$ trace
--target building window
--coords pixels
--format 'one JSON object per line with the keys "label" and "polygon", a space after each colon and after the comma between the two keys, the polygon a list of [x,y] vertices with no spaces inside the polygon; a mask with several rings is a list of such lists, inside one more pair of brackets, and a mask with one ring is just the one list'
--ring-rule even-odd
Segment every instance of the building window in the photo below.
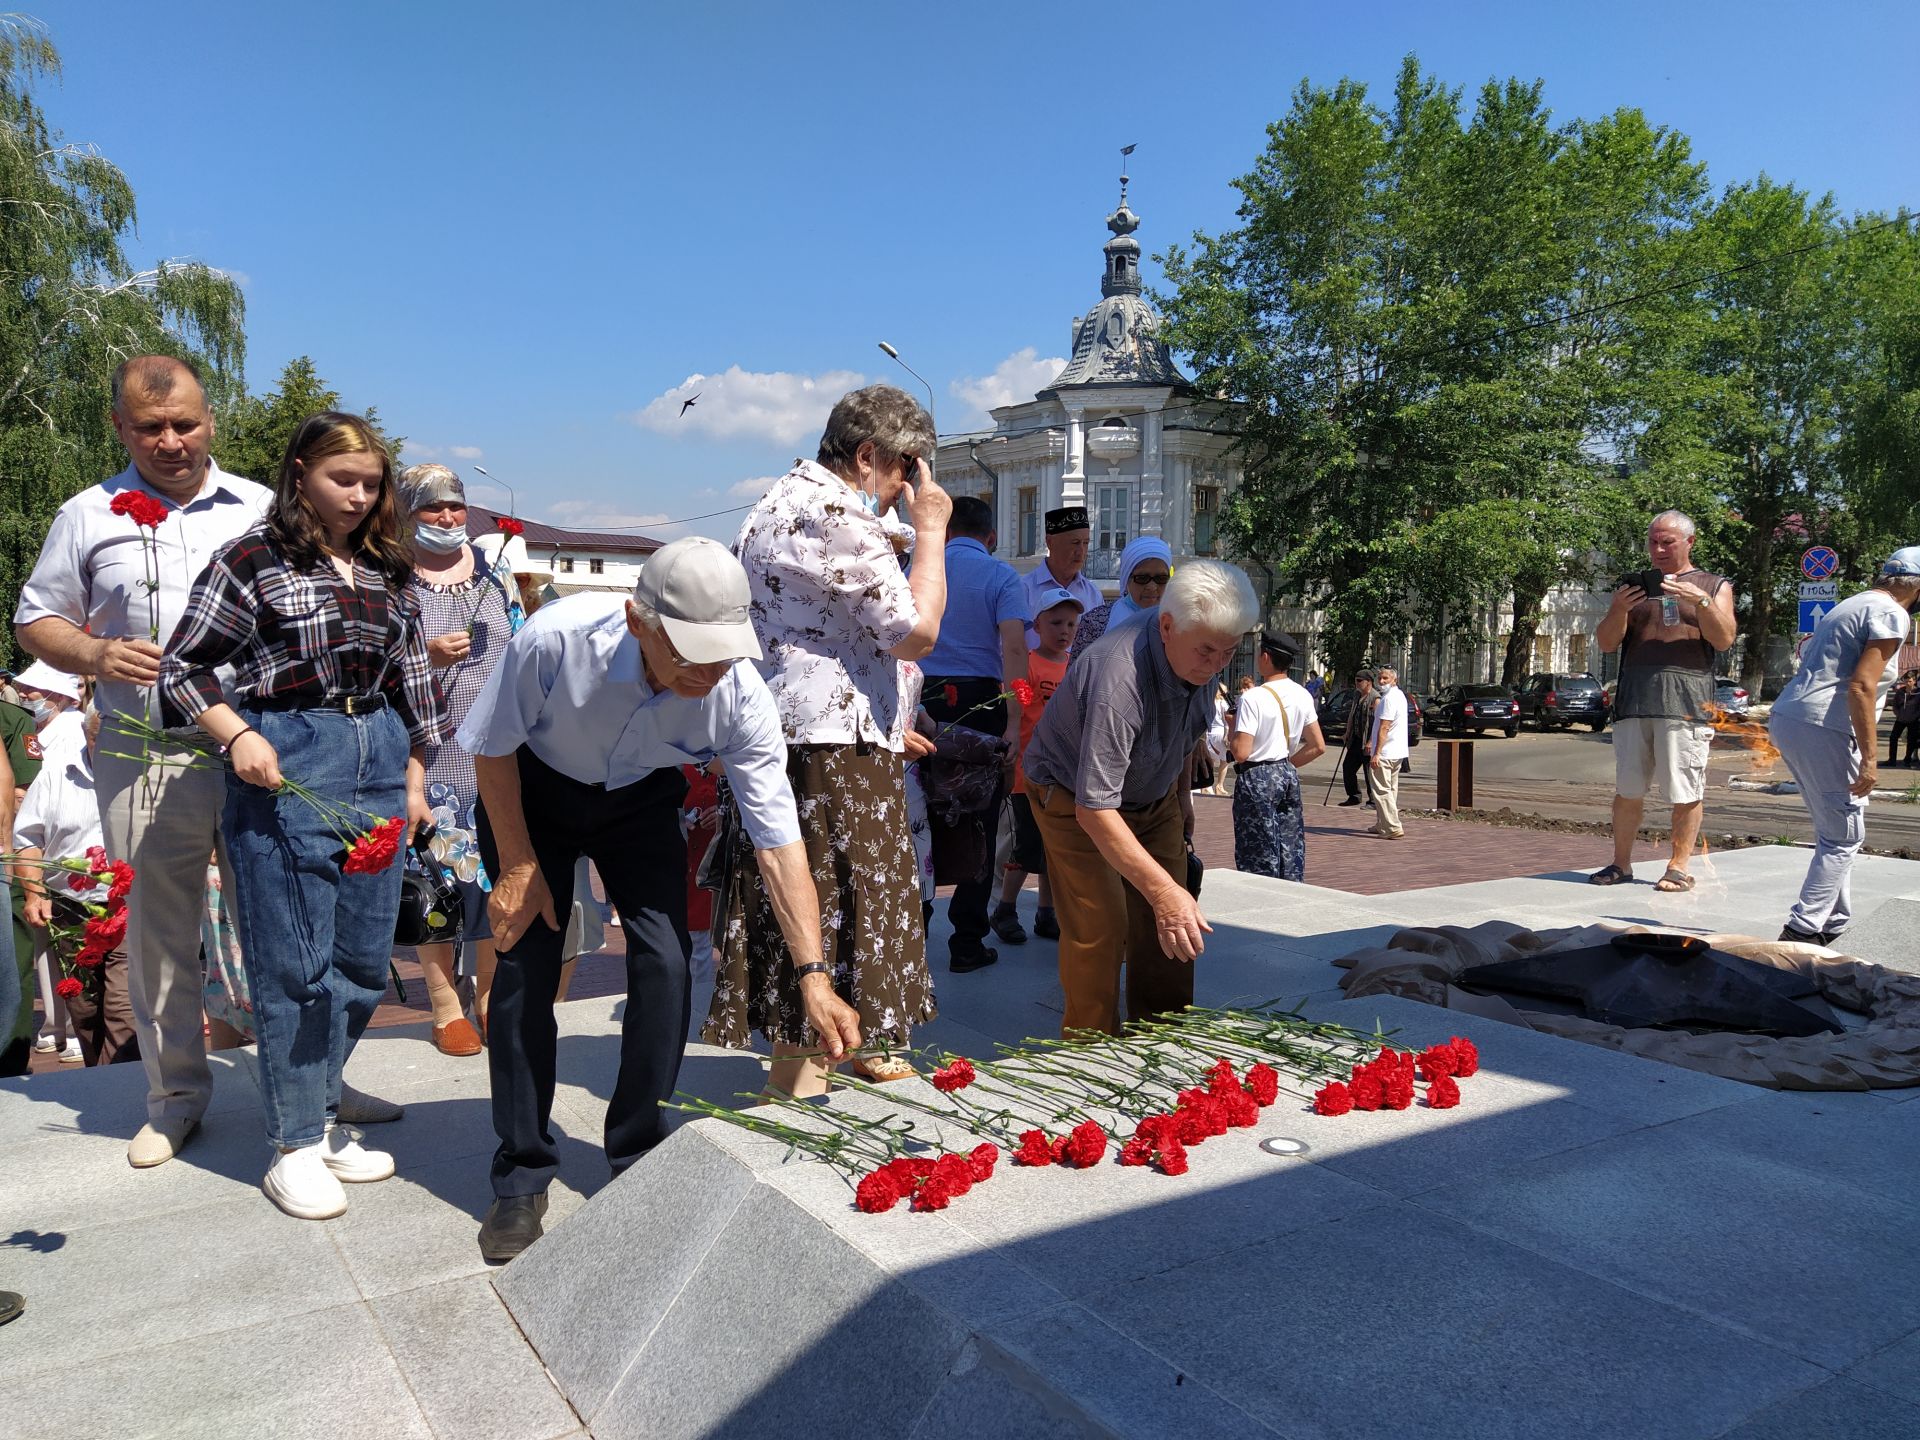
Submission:
{"label": "building window", "polygon": [[604,574],[605,563],[603,559],[598,557],[589,559],[589,572],[594,575],[600,575]]}
{"label": "building window", "polygon": [[1122,485],[1104,485],[1096,488],[1097,514],[1093,538],[1093,549],[1117,555],[1127,545],[1129,538],[1129,487]]}
{"label": "building window", "polygon": [[1533,669],[1540,672],[1549,671],[1552,667],[1553,640],[1550,634],[1536,632],[1532,644]]}
{"label": "building window", "polygon": [[572,573],[574,569],[574,563],[572,557],[563,557],[559,559],[558,568],[561,573]]}
{"label": "building window", "polygon": [[1220,491],[1216,486],[1196,487],[1194,495],[1193,536],[1193,553],[1197,556],[1211,556],[1216,554],[1217,540],[1216,528]]}
{"label": "building window", "polygon": [[1023,487],[1018,492],[1017,538],[1018,554],[1023,556],[1036,554],[1039,549],[1039,526],[1038,493],[1036,487]]}
{"label": "building window", "polygon": [[1588,649],[1589,637],[1583,633],[1576,633],[1569,636],[1568,647],[1568,670],[1575,673],[1585,673],[1589,667]]}

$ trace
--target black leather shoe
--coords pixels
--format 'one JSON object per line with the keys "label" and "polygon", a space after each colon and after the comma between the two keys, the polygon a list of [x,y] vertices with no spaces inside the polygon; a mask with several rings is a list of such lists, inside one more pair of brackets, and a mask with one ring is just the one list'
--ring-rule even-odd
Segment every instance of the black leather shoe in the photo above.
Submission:
{"label": "black leather shoe", "polygon": [[1789,924],[1782,930],[1777,938],[1781,941],[1823,946],[1830,944],[1833,937],[1827,934],[1802,931]]}
{"label": "black leather shoe", "polygon": [[503,1264],[511,1260],[544,1234],[541,1218],[547,1211],[548,1197],[542,1193],[537,1195],[497,1198],[489,1208],[479,1233],[479,1242],[484,1260],[490,1264]]}
{"label": "black leather shoe", "polygon": [[1362,799],[1355,797],[1346,799],[1339,803],[1341,807],[1354,807],[1359,806],[1365,803]]}
{"label": "black leather shoe", "polygon": [[997,963],[998,953],[995,949],[983,945],[974,950],[956,952],[950,953],[949,970],[954,973],[967,973]]}
{"label": "black leather shoe", "polygon": [[1039,938],[1056,942],[1061,935],[1055,912],[1051,909],[1039,909],[1036,914],[1036,920],[1032,933]]}
{"label": "black leather shoe", "polygon": [[1017,946],[1027,943],[1028,934],[1021,924],[1016,911],[1010,906],[995,910],[989,918],[990,927],[998,938],[1007,944]]}

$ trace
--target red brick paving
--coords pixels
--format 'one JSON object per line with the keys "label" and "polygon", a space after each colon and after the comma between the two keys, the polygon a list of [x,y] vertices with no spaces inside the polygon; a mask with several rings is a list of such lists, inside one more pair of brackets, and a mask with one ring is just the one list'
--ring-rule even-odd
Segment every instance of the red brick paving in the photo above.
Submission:
{"label": "red brick paving", "polygon": [[[1311,793],[1307,801],[1307,882],[1363,895],[1601,866],[1609,859],[1604,838],[1413,816],[1402,817],[1407,838],[1395,842],[1364,833],[1375,821],[1372,807],[1322,806]],[[617,922],[606,928],[603,951],[579,959],[567,998],[582,999],[624,993],[624,942]],[[1195,795],[1195,849],[1210,870],[1234,868],[1230,798]],[[414,961],[396,962],[408,994],[404,1004],[390,990],[371,1023],[377,1027],[420,1024],[431,1019],[423,981]],[[62,1068],[53,1054],[35,1054],[33,1072]],[[1635,860],[1658,858],[1662,848],[1643,841],[1635,847]]]}

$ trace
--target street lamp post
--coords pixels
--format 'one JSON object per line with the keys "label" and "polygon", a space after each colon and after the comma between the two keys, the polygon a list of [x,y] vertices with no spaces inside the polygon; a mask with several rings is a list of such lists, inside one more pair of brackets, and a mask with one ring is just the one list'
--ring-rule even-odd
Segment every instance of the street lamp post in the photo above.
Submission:
{"label": "street lamp post", "polygon": [[[931,420],[934,416],[934,397],[932,388],[929,382],[903,360],[895,347],[888,342],[879,341],[879,348],[917,380],[927,391],[929,398],[929,407],[928,412]],[[934,456],[927,457],[930,472],[932,471]],[[937,420],[935,426],[937,437]]]}
{"label": "street lamp post", "polygon": [[517,515],[517,498],[512,487],[481,466],[475,464],[472,468],[476,473],[485,477],[494,485],[507,491],[510,501],[510,513]]}

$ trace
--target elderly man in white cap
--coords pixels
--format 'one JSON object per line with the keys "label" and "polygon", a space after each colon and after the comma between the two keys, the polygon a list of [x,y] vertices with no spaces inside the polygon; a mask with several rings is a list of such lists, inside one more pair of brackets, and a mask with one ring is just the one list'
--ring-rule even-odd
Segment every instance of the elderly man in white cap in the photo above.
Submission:
{"label": "elderly man in white cap", "polygon": [[1815,827],[1816,845],[1803,885],[1779,939],[1833,945],[1851,920],[1850,870],[1864,839],[1864,812],[1877,782],[1877,733],[1879,717],[1896,676],[1900,648],[1909,638],[1914,610],[1920,606],[1920,545],[1899,549],[1882,565],[1879,583],[1837,604],[1821,619],[1804,646],[1798,670],[1773,703],[1768,730],[1793,774]]}
{"label": "elderly man in white cap", "polygon": [[661,1104],[673,1094],[690,1018],[690,943],[686,922],[686,851],[679,820],[684,763],[721,760],[795,966],[808,1019],[833,1061],[860,1045],[857,1011],[835,996],[822,954],[817,901],[786,770],[786,746],[774,701],[753,663],[762,653],[749,618],[749,583],[740,563],[717,541],[690,536],[651,555],[631,599],[588,592],[542,606],[513,640],[457,735],[476,760],[482,855],[496,882],[489,908],[498,954],[489,1027],[490,1078],[498,1146],[492,1165],[493,1201],[479,1236],[484,1259],[504,1263],[537,1239],[558,1157],[550,1127],[557,1031],[553,1009],[576,858],[592,859],[627,932],[627,990],[620,1065],[605,1125],[606,1152],[616,1175],[665,1137]]}

